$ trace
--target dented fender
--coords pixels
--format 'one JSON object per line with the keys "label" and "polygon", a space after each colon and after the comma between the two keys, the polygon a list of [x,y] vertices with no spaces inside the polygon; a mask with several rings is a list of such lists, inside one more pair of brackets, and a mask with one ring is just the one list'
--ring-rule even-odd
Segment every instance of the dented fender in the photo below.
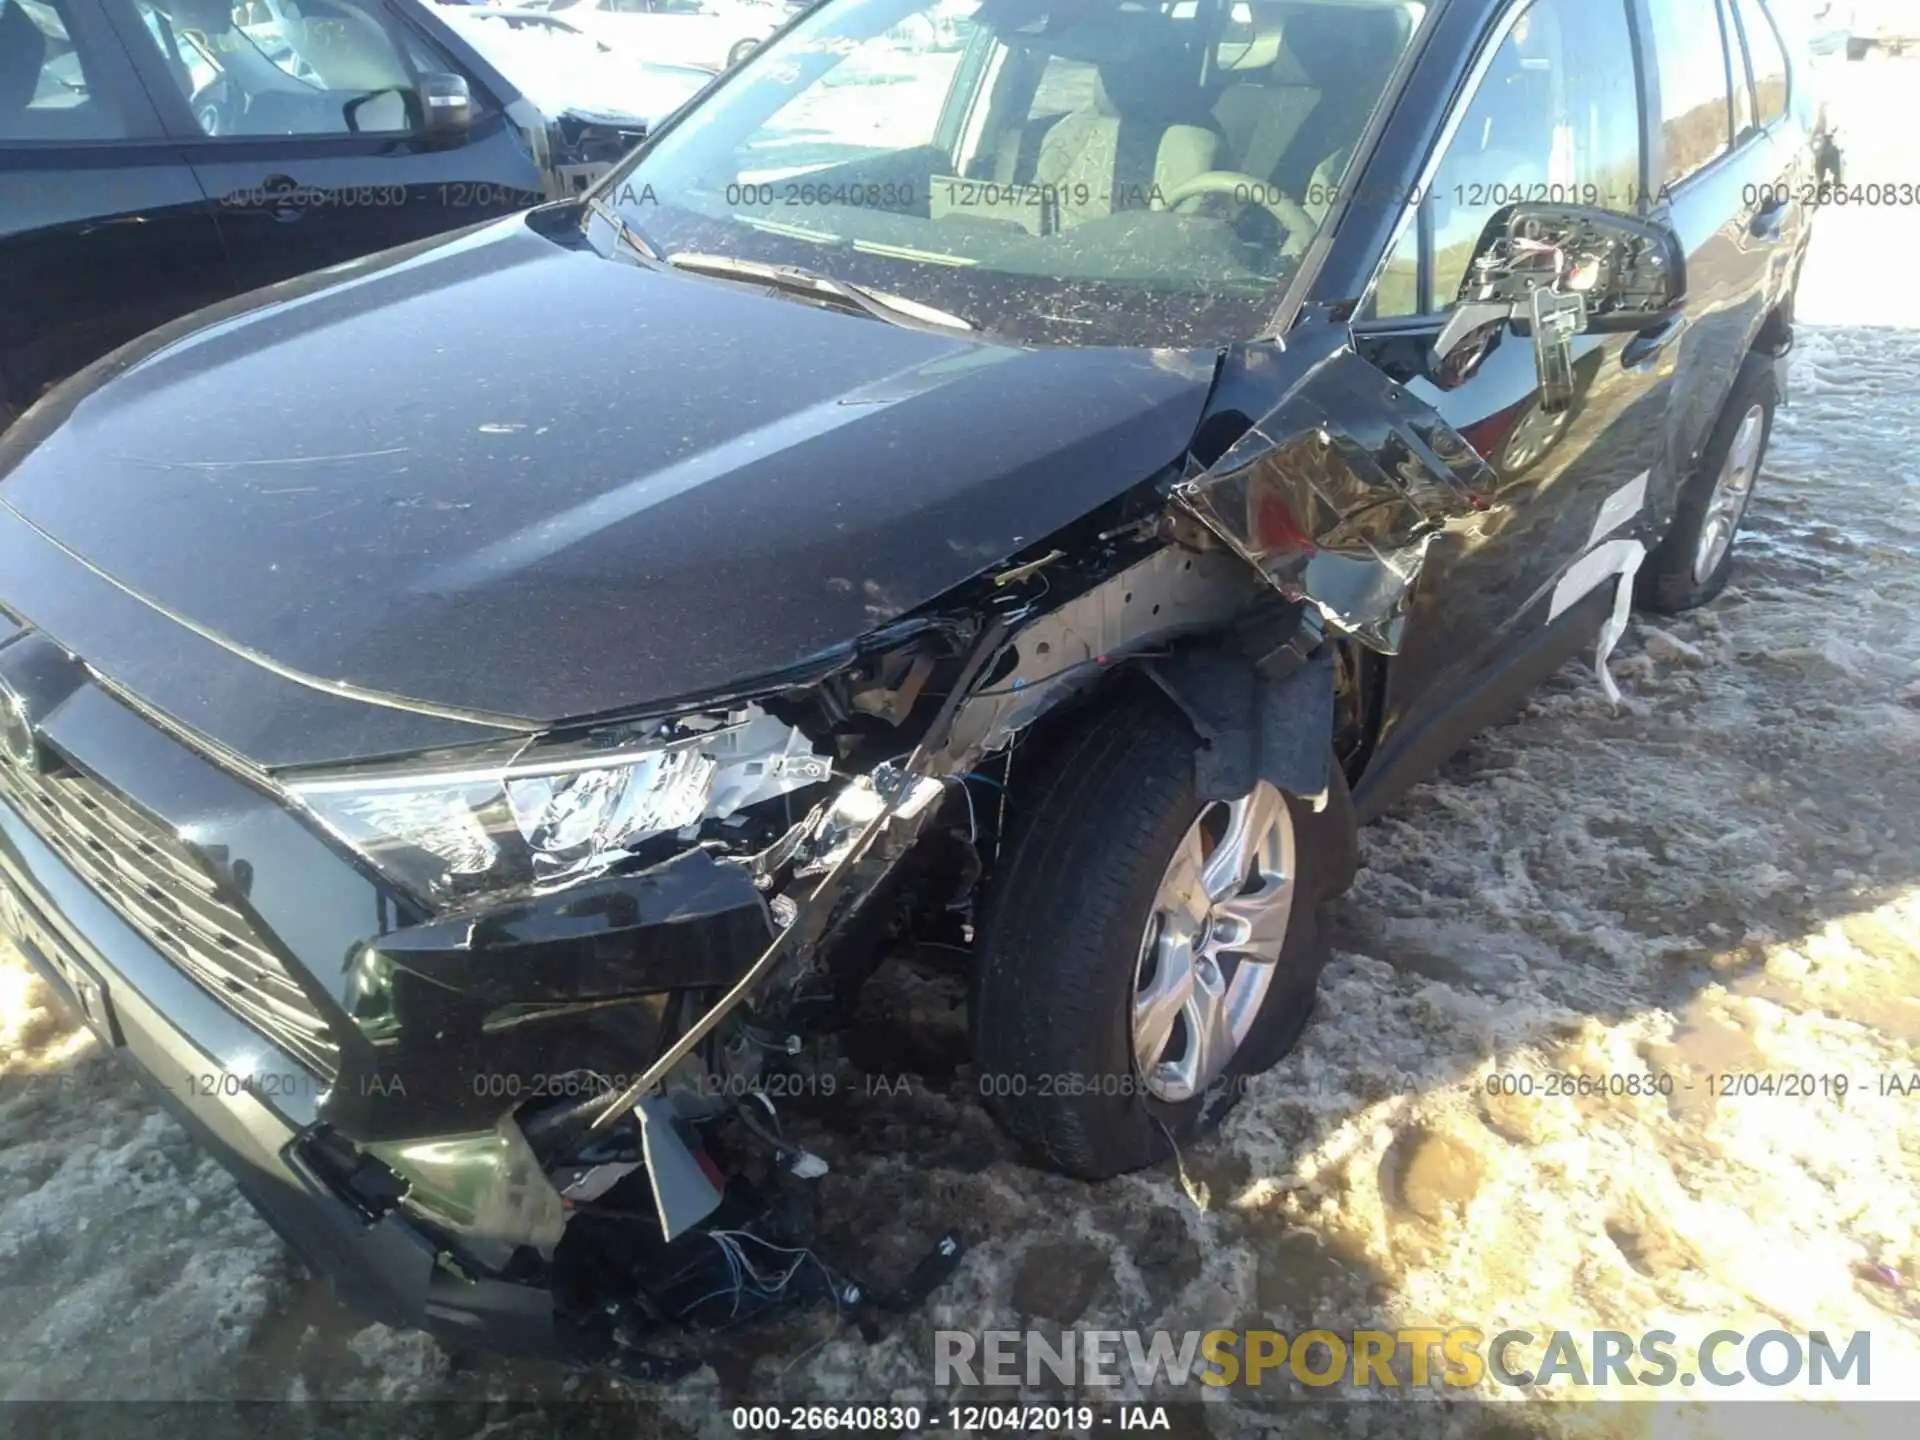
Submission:
{"label": "dented fender", "polygon": [[1315,321],[1278,340],[1228,351],[1199,435],[1228,418],[1245,419],[1245,432],[1210,466],[1193,462],[1173,490],[1173,501],[1255,568],[1282,596],[1311,604],[1331,627],[1382,653],[1396,654],[1407,609],[1431,541],[1449,522],[1483,512],[1496,482],[1491,467],[1443,417],[1356,353],[1348,326]]}

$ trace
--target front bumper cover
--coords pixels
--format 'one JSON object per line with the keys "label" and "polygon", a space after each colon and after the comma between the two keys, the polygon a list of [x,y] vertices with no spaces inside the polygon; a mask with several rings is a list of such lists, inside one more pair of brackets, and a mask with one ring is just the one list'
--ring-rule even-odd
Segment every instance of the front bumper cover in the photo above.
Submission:
{"label": "front bumper cover", "polygon": [[[222,1164],[285,1240],[353,1306],[388,1324],[426,1329],[484,1349],[561,1356],[548,1287],[480,1277],[457,1238],[352,1183],[356,1146],[485,1130],[584,1063],[615,1077],[636,1073],[654,1058],[639,1011],[671,985],[727,979],[728,955],[757,953],[770,929],[764,900],[742,873],[694,851],[660,867],[575,888],[548,903],[435,922],[415,914],[269,793],[215,764],[115,696],[44,636],[0,616],[0,678],[31,719],[34,755],[10,758],[0,823],[0,929]],[[283,969],[249,999],[224,995],[215,972],[161,947],[166,904],[225,917],[248,955],[277,956]],[[396,1039],[377,1043],[350,1013],[359,958],[385,945],[397,980],[391,991],[407,1014]],[[296,981],[305,1013],[328,1024],[337,1053],[297,1052],[256,1023],[262,996],[284,1005]],[[197,867],[209,892],[137,893],[156,865],[130,850],[145,837],[150,849],[178,849],[175,873]],[[93,821],[106,842],[93,847],[56,809],[38,806],[55,794],[78,805],[114,798]],[[634,967],[634,932],[658,928],[665,970],[653,979]]]}
{"label": "front bumper cover", "polygon": [[[490,1280],[462,1280],[436,1263],[436,1242],[396,1214],[370,1223],[313,1170],[296,1143],[314,1124],[320,1083],[204,991],[133,930],[6,806],[0,806],[0,874],[19,912],[17,947],[53,988],[92,1022],[105,1006],[105,1035],[163,1105],[232,1175],[241,1190],[310,1269],[331,1279],[341,1299],[372,1318],[397,1327],[418,1327],[465,1345],[555,1358],[562,1353],[553,1326],[551,1298],[544,1289]],[[73,981],[77,972],[94,991],[85,1004]],[[220,1084],[229,1075],[249,1083]]]}

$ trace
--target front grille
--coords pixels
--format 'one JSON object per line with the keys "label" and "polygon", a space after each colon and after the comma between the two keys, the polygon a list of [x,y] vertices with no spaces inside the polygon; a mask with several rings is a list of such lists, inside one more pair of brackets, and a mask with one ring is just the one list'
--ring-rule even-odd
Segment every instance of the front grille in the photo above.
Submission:
{"label": "front grille", "polygon": [[95,779],[64,765],[48,774],[25,769],[0,752],[0,797],[137,932],[216,998],[291,1055],[330,1081],[338,1072],[338,1050],[325,1019],[244,913],[222,896],[221,887],[168,828]]}

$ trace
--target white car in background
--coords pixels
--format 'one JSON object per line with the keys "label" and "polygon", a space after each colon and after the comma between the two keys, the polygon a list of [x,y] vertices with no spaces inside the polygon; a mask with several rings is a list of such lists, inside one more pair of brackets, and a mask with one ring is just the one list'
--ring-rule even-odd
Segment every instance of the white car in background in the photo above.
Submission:
{"label": "white car in background", "polygon": [[796,7],[773,0],[574,0],[566,5],[550,4],[551,10],[610,44],[656,62],[696,65],[718,70],[738,63],[783,24]]}
{"label": "white car in background", "polygon": [[1861,60],[1875,47],[1897,56],[1910,46],[1920,46],[1920,0],[1858,0],[1852,4],[1835,4],[1830,8],[1836,12],[1845,12],[1848,36],[1847,51],[1848,59]]}
{"label": "white car in background", "polygon": [[617,121],[638,132],[648,130],[702,90],[715,76],[711,68],[658,62],[591,36],[563,16],[531,10],[470,6],[443,6],[438,14],[518,89],[548,114],[576,113]]}

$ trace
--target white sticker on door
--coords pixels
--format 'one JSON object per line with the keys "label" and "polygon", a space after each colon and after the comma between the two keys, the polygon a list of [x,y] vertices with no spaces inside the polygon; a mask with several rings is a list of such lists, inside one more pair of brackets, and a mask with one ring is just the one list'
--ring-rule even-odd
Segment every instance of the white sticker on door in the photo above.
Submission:
{"label": "white sticker on door", "polygon": [[1644,506],[1650,471],[1644,471],[1612,493],[1602,504],[1587,543],[1589,550],[1605,537],[1641,511]]}

